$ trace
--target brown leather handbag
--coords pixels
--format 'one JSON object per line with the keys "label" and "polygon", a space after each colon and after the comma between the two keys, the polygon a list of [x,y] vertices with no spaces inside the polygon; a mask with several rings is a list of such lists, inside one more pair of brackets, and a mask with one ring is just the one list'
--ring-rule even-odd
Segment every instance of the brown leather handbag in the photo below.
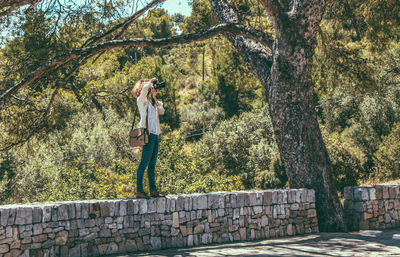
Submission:
{"label": "brown leather handbag", "polygon": [[144,146],[148,144],[149,140],[148,123],[148,113],[146,109],[146,128],[139,128],[133,129],[134,125],[136,116],[135,114],[134,118],[129,135],[129,143],[131,147],[133,147]]}

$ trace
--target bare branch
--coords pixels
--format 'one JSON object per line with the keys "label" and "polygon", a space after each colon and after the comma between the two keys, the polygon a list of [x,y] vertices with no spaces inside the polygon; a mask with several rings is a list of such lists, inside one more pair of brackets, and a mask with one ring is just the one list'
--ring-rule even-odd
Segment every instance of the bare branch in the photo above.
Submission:
{"label": "bare branch", "polygon": [[2,102],[20,89],[37,81],[50,72],[56,70],[70,62],[82,57],[92,56],[97,53],[107,50],[132,46],[160,48],[180,44],[184,44],[208,39],[216,35],[223,33],[229,34],[242,35],[262,43],[272,48],[273,39],[267,34],[245,26],[237,24],[220,24],[202,32],[159,39],[149,39],[137,38],[122,40],[113,40],[87,47],[80,48],[69,52],[56,58],[48,63],[40,67],[35,71],[30,74],[18,83],[4,92],[0,97],[0,101]]}

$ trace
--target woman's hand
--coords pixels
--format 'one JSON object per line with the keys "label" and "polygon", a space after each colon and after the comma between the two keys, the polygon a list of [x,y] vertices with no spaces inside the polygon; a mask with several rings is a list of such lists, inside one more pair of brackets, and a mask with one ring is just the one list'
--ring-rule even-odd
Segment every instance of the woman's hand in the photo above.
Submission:
{"label": "woman's hand", "polygon": [[158,79],[154,77],[155,78],[150,79],[151,84],[152,83],[157,82],[158,84]]}
{"label": "woman's hand", "polygon": [[158,92],[159,91],[153,88],[151,88],[151,94],[154,100],[157,101],[156,95]]}

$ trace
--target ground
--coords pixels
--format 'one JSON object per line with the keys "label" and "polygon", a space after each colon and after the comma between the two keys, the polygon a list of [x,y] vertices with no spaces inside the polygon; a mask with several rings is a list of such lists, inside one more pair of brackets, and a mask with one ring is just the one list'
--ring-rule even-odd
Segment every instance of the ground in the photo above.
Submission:
{"label": "ground", "polygon": [[381,257],[392,256],[400,256],[400,228],[387,230],[374,230],[346,233],[323,233],[265,240],[248,242],[241,242],[229,244],[216,244],[190,248],[171,249],[161,250],[137,254],[123,255],[114,255],[119,257],[136,256],[154,256],[158,257],[171,256],[194,256],[198,257],[207,256],[255,256],[259,257],[264,256],[369,256],[377,256]]}

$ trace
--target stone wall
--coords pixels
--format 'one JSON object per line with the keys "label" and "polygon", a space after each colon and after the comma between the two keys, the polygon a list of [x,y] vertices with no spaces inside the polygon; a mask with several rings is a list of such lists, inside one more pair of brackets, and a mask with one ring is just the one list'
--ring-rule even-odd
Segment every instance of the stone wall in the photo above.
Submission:
{"label": "stone wall", "polygon": [[315,207],[315,195],[313,190],[299,189],[297,190],[281,190],[221,192],[207,194],[171,195],[164,198],[148,199],[127,199],[69,202],[0,206],[0,256],[91,256],[175,247],[188,247],[203,244],[250,240],[318,232],[318,228]]}
{"label": "stone wall", "polygon": [[383,229],[387,228],[400,227],[400,185],[384,185],[380,186],[358,187],[346,187],[344,190],[344,207],[347,223],[350,230],[354,230]]}

